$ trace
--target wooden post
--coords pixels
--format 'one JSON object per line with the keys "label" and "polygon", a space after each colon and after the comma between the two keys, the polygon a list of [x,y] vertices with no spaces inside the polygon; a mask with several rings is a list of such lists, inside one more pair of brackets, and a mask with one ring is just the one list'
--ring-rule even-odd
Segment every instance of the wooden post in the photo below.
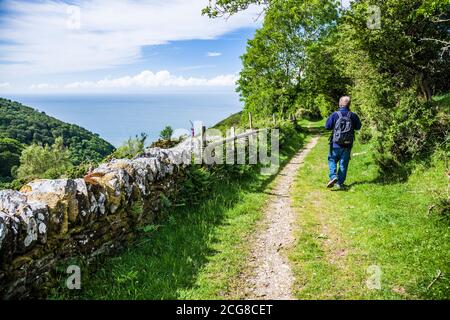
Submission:
{"label": "wooden post", "polygon": [[276,116],[274,112],[272,117],[273,119],[273,123],[275,126],[276,122]]}
{"label": "wooden post", "polygon": [[228,164],[235,164],[234,159],[235,161],[236,145],[236,137],[235,128],[234,126],[230,128],[230,131],[232,139],[232,159],[230,156],[229,159]]}
{"label": "wooden post", "polygon": [[251,130],[252,128],[252,114],[253,113],[249,112],[249,126]]}
{"label": "wooden post", "polygon": [[202,126],[201,131],[202,150],[202,164],[204,160],[204,151],[206,147],[207,142],[206,139],[206,126]]}
{"label": "wooden post", "polygon": [[231,136],[233,139],[233,151],[235,148],[235,141],[236,139],[235,128],[234,126],[230,128]]}

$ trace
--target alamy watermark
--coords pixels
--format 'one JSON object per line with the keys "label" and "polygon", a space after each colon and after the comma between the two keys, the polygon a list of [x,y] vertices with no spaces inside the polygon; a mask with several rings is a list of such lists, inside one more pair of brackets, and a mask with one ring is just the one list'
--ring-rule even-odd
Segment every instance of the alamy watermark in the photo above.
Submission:
{"label": "alamy watermark", "polygon": [[381,10],[379,6],[374,5],[370,5],[368,8],[367,28],[374,30],[377,30],[381,29]]}
{"label": "alamy watermark", "polygon": [[66,273],[70,275],[68,277],[66,280],[66,285],[69,290],[80,290],[81,288],[81,270],[79,266],[75,265],[71,265],[66,269]]}
{"label": "alamy watermark", "polygon": [[73,5],[69,5],[66,9],[67,18],[66,23],[66,28],[70,30],[77,30],[81,29],[81,11],[80,7]]}
{"label": "alamy watermark", "polygon": [[366,270],[366,272],[369,276],[366,281],[366,285],[368,289],[373,290],[381,290],[381,283],[382,271],[380,266],[376,265],[370,265]]}

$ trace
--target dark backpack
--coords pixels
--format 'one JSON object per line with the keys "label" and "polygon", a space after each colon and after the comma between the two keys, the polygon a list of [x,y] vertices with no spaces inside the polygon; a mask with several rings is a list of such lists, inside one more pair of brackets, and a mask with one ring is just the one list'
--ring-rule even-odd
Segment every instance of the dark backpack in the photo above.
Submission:
{"label": "dark backpack", "polygon": [[352,145],[354,140],[354,136],[353,123],[351,119],[351,114],[350,110],[345,116],[340,111],[336,111],[339,117],[335,124],[332,138],[333,142],[339,145],[344,147],[348,147]]}

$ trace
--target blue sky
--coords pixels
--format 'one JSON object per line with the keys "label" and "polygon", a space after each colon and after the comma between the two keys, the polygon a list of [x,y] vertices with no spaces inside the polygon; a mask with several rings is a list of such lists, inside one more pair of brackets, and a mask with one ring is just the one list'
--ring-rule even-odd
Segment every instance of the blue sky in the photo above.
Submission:
{"label": "blue sky", "polygon": [[244,53],[247,39],[251,38],[262,20],[254,21],[261,9],[254,7],[228,19],[210,19],[200,15],[201,9],[209,1],[205,0],[102,0],[76,1],[44,0],[34,1],[0,0],[0,93],[35,93],[140,92],[194,90],[233,90],[237,74],[241,67],[239,56]]}

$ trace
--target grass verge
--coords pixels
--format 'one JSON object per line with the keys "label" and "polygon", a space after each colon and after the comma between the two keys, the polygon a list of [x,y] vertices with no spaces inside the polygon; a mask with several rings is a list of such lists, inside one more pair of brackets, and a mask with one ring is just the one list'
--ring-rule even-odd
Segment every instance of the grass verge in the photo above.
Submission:
{"label": "grass verge", "polygon": [[295,288],[296,297],[300,299],[450,299],[450,224],[428,213],[429,209],[436,199],[437,195],[447,188],[444,161],[435,158],[430,167],[418,166],[406,183],[380,183],[377,168],[372,159],[370,145],[356,145],[353,151],[347,183],[351,187],[346,191],[329,191],[324,187],[328,179],[327,157],[328,147],[327,137],[323,136],[316,147],[310,152],[297,176],[293,193],[294,205],[298,212],[298,223],[297,243],[290,253],[290,257],[296,277]]}

